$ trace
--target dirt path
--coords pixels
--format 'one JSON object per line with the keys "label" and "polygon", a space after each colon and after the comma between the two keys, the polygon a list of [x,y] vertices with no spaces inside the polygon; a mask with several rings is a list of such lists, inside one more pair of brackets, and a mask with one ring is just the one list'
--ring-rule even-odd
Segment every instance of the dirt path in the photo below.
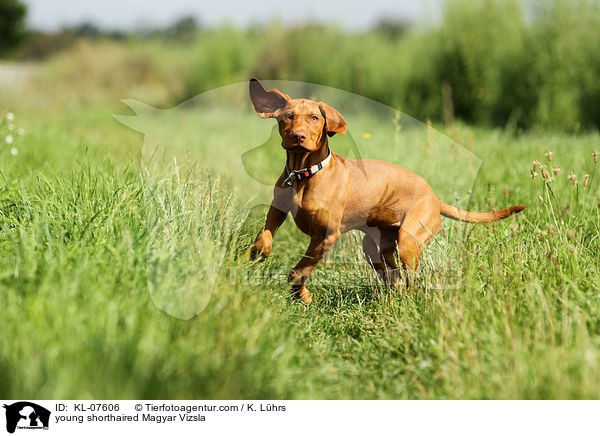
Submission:
{"label": "dirt path", "polygon": [[37,70],[36,66],[30,63],[24,63],[0,61],[0,89],[14,89],[23,85],[34,75]]}

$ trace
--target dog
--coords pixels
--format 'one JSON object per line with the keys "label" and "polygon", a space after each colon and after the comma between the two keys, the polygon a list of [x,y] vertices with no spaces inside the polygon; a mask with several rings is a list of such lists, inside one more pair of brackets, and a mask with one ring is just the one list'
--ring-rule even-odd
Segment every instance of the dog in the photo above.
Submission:
{"label": "dog", "polygon": [[307,304],[312,303],[312,296],[305,285],[317,265],[344,232],[356,229],[363,231],[363,251],[366,259],[388,285],[395,286],[400,277],[396,257],[401,261],[408,288],[411,275],[416,271],[423,248],[440,230],[442,216],[471,223],[481,223],[497,221],[523,210],[525,206],[515,206],[496,211],[480,213],[466,211],[440,201],[426,181],[411,171],[384,161],[346,158],[331,151],[327,138],[337,134],[346,134],[347,122],[337,110],[324,103],[301,98],[293,99],[276,89],[266,90],[257,78],[251,78],[249,82],[250,97],[255,110],[260,118],[273,118],[277,120],[284,150],[287,156],[286,165],[274,188],[274,197],[266,217],[264,228],[257,236],[250,248],[250,255],[253,260],[259,255],[266,257],[270,254],[275,233],[290,212],[299,229],[311,238],[305,254],[290,272],[288,278],[292,294]]}

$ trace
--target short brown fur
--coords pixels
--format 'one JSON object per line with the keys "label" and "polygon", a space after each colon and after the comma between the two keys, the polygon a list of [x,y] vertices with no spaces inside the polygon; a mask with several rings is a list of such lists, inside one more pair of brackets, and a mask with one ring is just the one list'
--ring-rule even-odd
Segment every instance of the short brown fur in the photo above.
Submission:
{"label": "short brown fur", "polygon": [[[288,174],[285,169],[275,185],[273,202],[268,212],[264,229],[258,234],[250,250],[252,258],[260,254],[265,257],[271,253],[273,236],[288,214],[292,214],[298,228],[311,237],[306,253],[288,275],[293,294],[308,304],[313,300],[305,285],[314,268],[343,233],[355,229],[364,231],[363,251],[368,262],[388,284],[395,285],[400,277],[396,256],[401,260],[408,286],[412,273],[416,271],[423,247],[440,229],[442,215],[453,219],[476,223],[498,221],[522,210],[525,206],[515,206],[498,211],[481,213],[465,211],[441,202],[424,179],[406,169],[383,161],[371,160],[352,160],[332,152],[332,159],[328,165],[308,179],[293,181],[290,187],[282,185]],[[345,134],[347,125],[343,116],[327,104],[304,99],[293,99],[277,90],[266,91],[258,79],[252,78],[249,84],[251,101],[260,117],[277,119],[283,147],[287,154],[287,165],[291,170],[306,168],[323,161],[330,153],[328,137],[338,133]]]}

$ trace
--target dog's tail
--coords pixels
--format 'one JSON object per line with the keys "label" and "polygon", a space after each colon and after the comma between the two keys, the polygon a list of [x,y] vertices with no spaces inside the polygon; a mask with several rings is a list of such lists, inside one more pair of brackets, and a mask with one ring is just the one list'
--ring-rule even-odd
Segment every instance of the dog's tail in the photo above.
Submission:
{"label": "dog's tail", "polygon": [[457,207],[440,202],[442,215],[451,219],[474,223],[482,223],[498,221],[516,213],[520,212],[526,208],[526,206],[514,206],[501,210],[489,212],[471,212],[463,210]]}

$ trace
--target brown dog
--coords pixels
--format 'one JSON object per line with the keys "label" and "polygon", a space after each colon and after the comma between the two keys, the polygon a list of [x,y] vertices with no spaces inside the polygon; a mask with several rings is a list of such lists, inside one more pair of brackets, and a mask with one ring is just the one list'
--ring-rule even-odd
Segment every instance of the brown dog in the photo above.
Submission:
{"label": "brown dog", "polygon": [[477,223],[497,221],[523,210],[524,206],[515,206],[494,212],[478,213],[465,211],[441,202],[424,179],[404,168],[382,161],[349,159],[331,152],[327,138],[337,133],[345,134],[347,125],[343,116],[327,104],[304,99],[293,99],[276,89],[266,91],[258,79],[252,78],[249,83],[250,96],[255,109],[261,118],[277,118],[283,147],[287,154],[286,167],[275,186],[273,201],[267,215],[264,230],[259,233],[251,248],[252,259],[260,252],[265,257],[271,253],[273,236],[290,211],[300,231],[312,237],[306,253],[288,275],[293,294],[309,304],[313,299],[305,284],[316,266],[343,233],[355,229],[364,231],[363,250],[367,260],[388,284],[395,284],[399,277],[396,259],[397,254],[407,274],[415,271],[424,246],[440,229],[441,215],[458,220]]}

